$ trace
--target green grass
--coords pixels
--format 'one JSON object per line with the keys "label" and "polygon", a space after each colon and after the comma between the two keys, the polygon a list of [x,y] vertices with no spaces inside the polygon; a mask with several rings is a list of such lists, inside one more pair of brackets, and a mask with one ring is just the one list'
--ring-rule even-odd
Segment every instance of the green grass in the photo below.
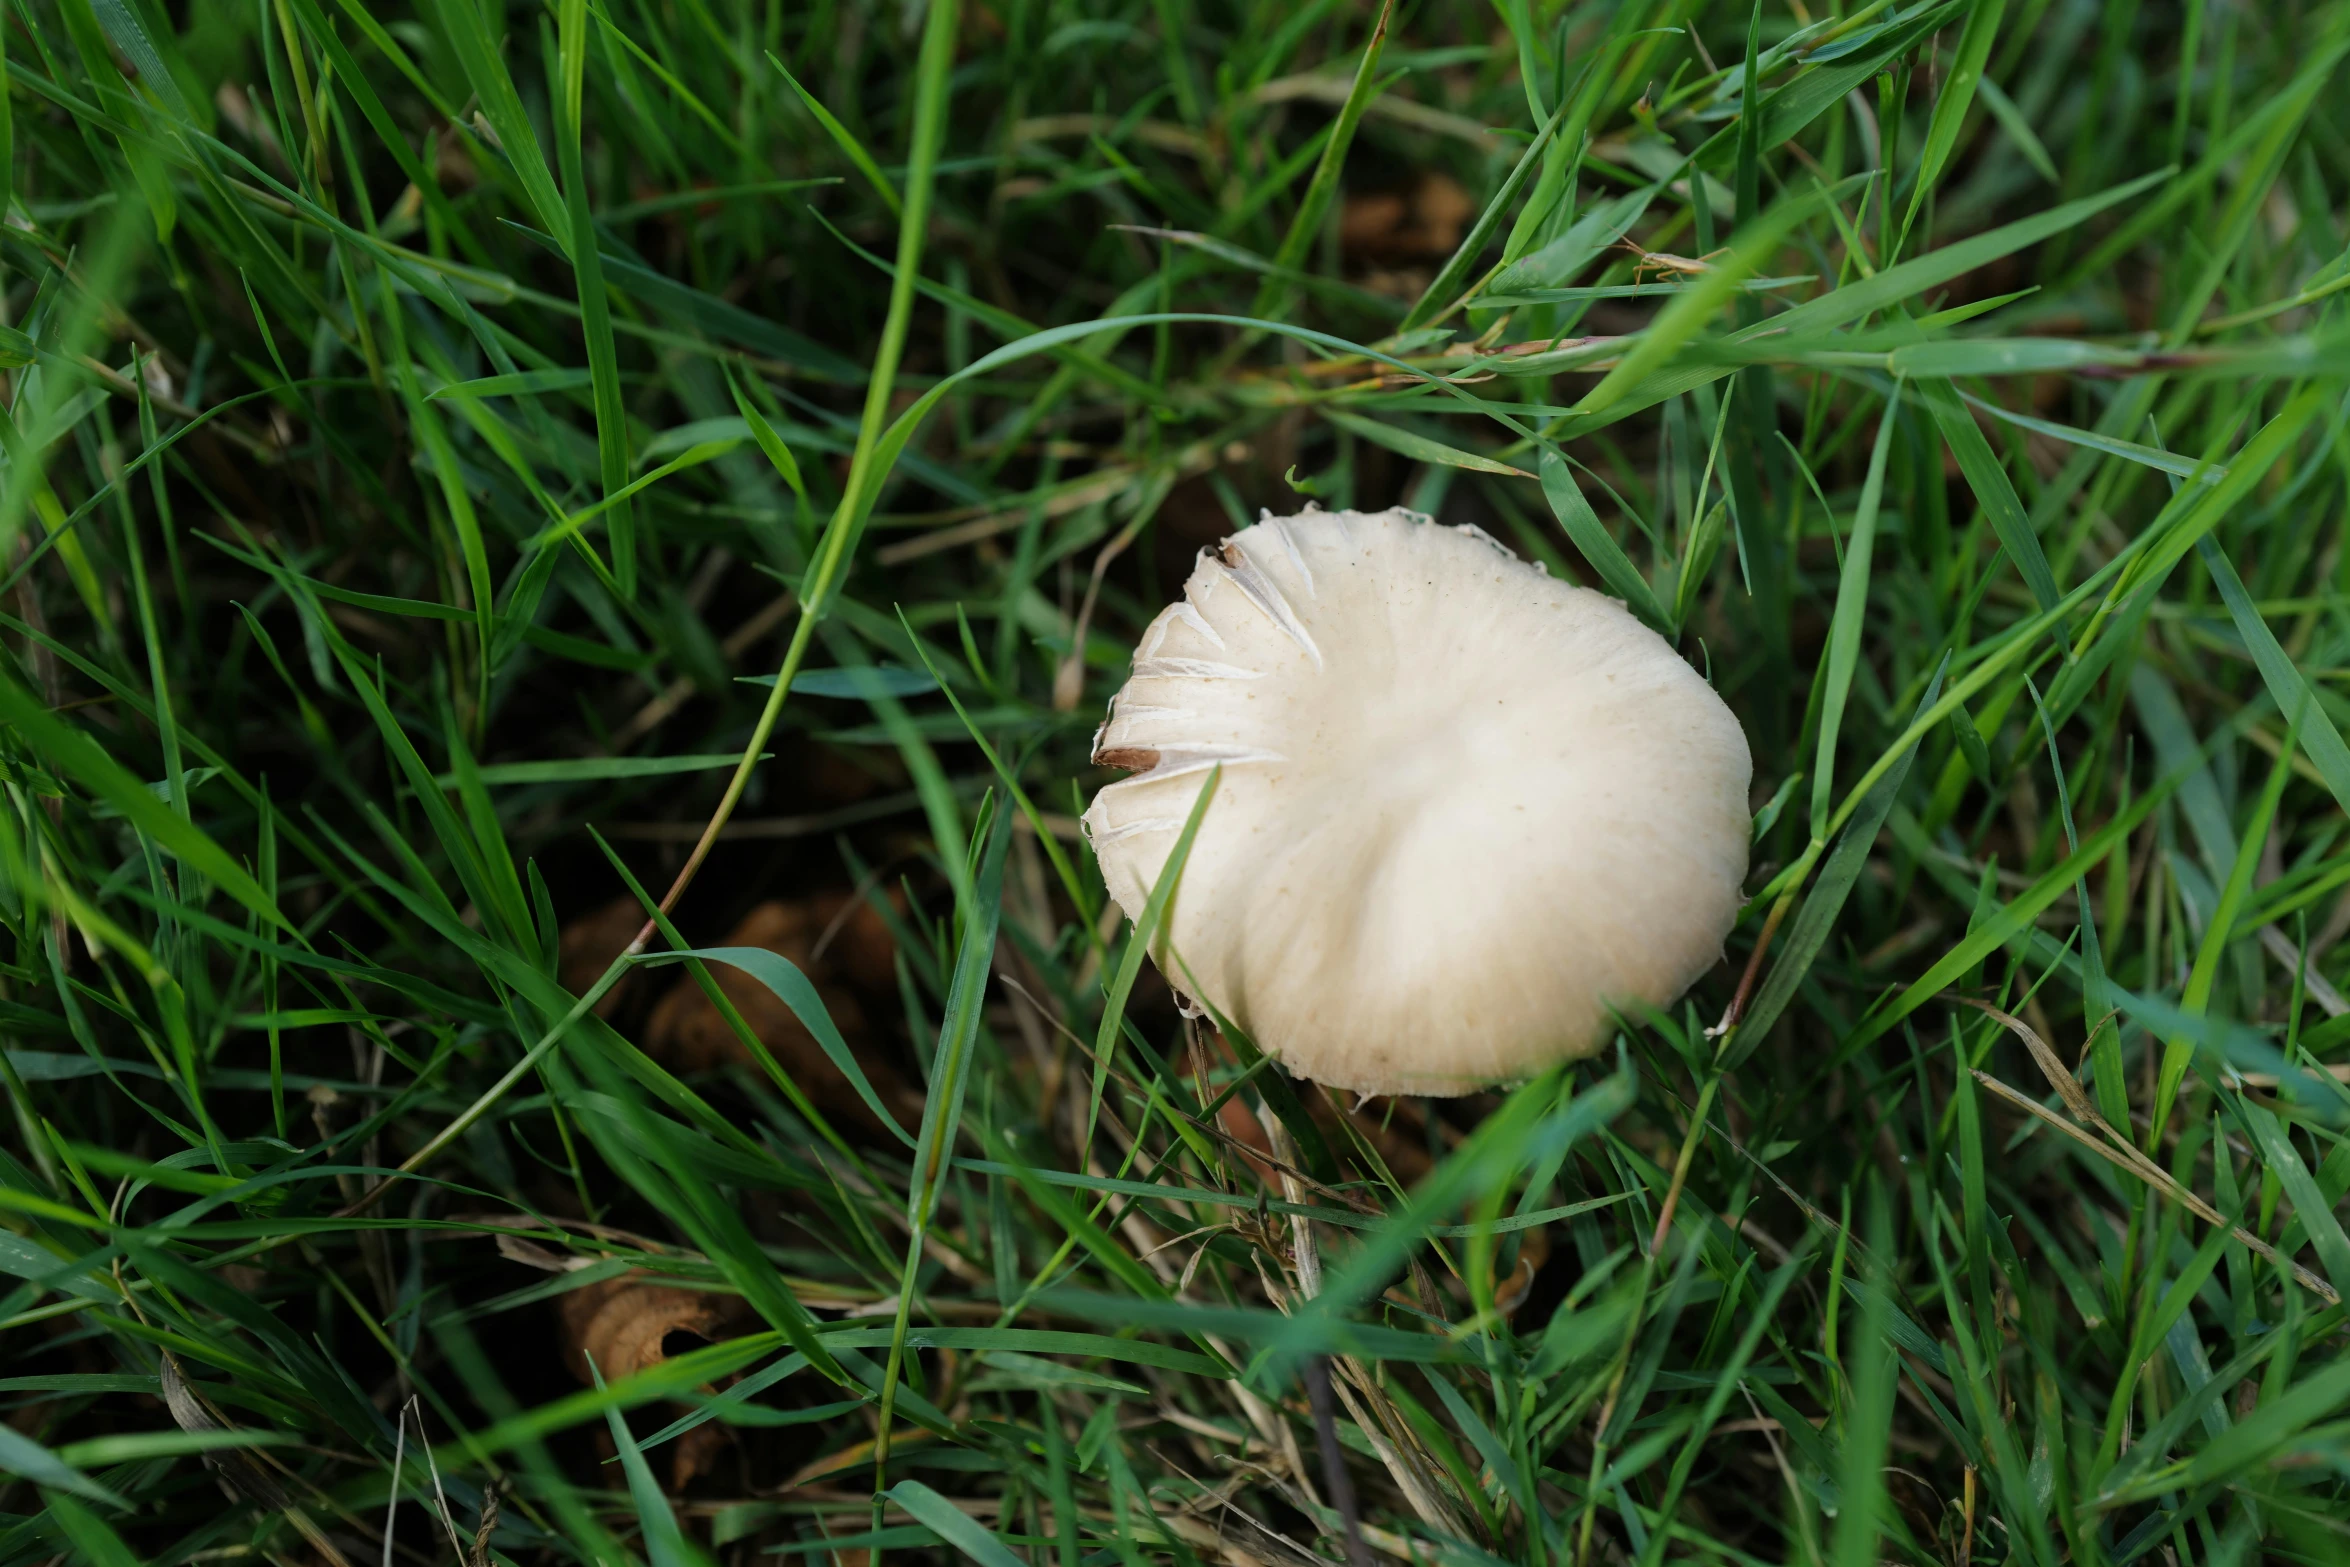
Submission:
{"label": "green grass", "polygon": [[[1040,1567],[1833,1563],[2350,1560],[2349,1087],[2350,899],[2350,4],[1987,0],[1415,4],[976,0],[910,3],[12,0],[0,268],[0,1035],[0,1564],[470,1560],[532,1563],[898,1557]],[[1198,546],[1306,500],[1428,510],[1626,599],[1711,676],[1755,747],[1754,894],[1720,971],[1598,1056],[1508,1092],[1342,1115],[1182,1023],[1073,835],[1093,720]],[[637,1366],[566,1365],[563,1300],[635,1269],[683,1287],[700,1323]],[[717,949],[751,903],[837,892],[892,933],[875,976]],[[1363,245],[1361,199],[1435,173],[1466,189],[1475,215],[1411,255]],[[693,1068],[655,1036],[660,992],[699,983],[756,1051]],[[1226,1107],[1262,1114],[1287,1177],[1233,1144]],[[752,1024],[787,1003],[813,1022],[803,1050]]]}

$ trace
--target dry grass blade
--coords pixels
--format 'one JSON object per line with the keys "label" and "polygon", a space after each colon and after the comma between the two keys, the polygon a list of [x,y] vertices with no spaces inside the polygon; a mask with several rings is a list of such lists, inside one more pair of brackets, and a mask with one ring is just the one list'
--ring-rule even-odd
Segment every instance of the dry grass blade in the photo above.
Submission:
{"label": "dry grass blade", "polygon": [[2136,1152],[2102,1117],[2077,1079],[2043,1038],[2024,1021],[1989,1004],[1973,998],[1956,998],[1999,1022],[2020,1038],[2048,1081],[2077,1121],[2103,1131],[2127,1151]]}
{"label": "dry grass blade", "polygon": [[2298,968],[2309,1000],[2332,1018],[2350,1013],[2350,1004],[2318,970],[2314,954],[2325,949],[2313,944],[2310,953],[2304,953],[2274,924],[2261,926],[2258,934],[2263,948],[2289,971]]}
{"label": "dry grass blade", "polygon": [[[1426,1455],[1378,1381],[1356,1356],[1339,1356],[1337,1376],[1321,1365],[1322,1397],[1333,1391],[1412,1509],[1428,1527],[1454,1538],[1470,1538],[1466,1523],[1445,1499],[1431,1459]],[[1338,1459],[1334,1427],[1316,1407],[1316,1429],[1332,1503],[1340,1511],[1350,1556],[1359,1558],[1363,1547],[1359,1509],[1352,1509],[1329,1469]],[[1301,1215],[1291,1214],[1291,1265],[1301,1297],[1318,1295],[1322,1281],[1320,1250],[1310,1221]],[[1293,1169],[1299,1153],[1286,1126],[1267,1109],[1262,1122],[1279,1166],[1284,1199],[1299,1204],[1308,1198],[1307,1182]]]}
{"label": "dry grass blade", "polygon": [[[1995,1092],[2027,1109],[2211,1224],[2224,1226],[2256,1254],[2291,1268],[2298,1281],[2333,1305],[2341,1301],[2334,1288],[2306,1269],[2282,1257],[2273,1247],[2228,1220],[2135,1146],[2102,1117],[2076,1079],[2044,1039],[2024,1021],[1977,999],[1959,998],[2004,1025],[2022,1041],[2081,1127],[2067,1125],[2034,1101],[1978,1069],[1974,1076]],[[2092,1128],[2105,1136],[2102,1143],[2080,1127]]]}
{"label": "dry grass blade", "polygon": [[500,1509],[500,1482],[493,1480],[483,1488],[479,1523],[468,1554],[465,1559],[467,1567],[490,1567],[490,1540],[496,1528]]}
{"label": "dry grass blade", "polygon": [[[204,1454],[204,1465],[220,1476],[224,1484],[241,1497],[273,1510],[287,1510],[295,1504],[285,1490],[251,1455],[232,1447]],[[175,1356],[164,1354],[160,1361],[160,1386],[166,1408],[179,1428],[195,1434],[231,1430],[189,1386]]]}
{"label": "dry grass blade", "polygon": [[[2281,1080],[2277,1074],[2249,1072],[2240,1074],[2241,1080],[2246,1086],[2260,1089],[2275,1090],[2280,1084]],[[2338,1062],[2315,1069],[2339,1083],[2350,1084],[2350,1062]],[[2304,1072],[2309,1073],[2310,1069],[2304,1068]]]}
{"label": "dry grass blade", "polygon": [[[693,695],[697,686],[690,677],[680,677],[672,681],[613,732],[606,745],[606,750],[618,755],[675,714]],[[729,662],[739,659],[761,640],[782,625],[796,603],[796,596],[788,591],[771,600],[725,638],[720,646]]]}
{"label": "dry grass blade", "polygon": [[1978,1068],[1973,1074],[1986,1088],[2080,1143],[2101,1157],[2139,1177],[2153,1189],[2214,1225],[2226,1225],[2234,1236],[2256,1254],[2291,1271],[2296,1281],[2331,1305],[2340,1305],[2340,1296],[2330,1285],[2302,1266],[2283,1257],[2276,1249],[2241,1227],[2233,1225],[2207,1203],[2151,1163],[2130,1158],[2054,1114],[2038,1102]]}
{"label": "dry grass blade", "polygon": [[[202,1454],[203,1463],[218,1476],[225,1490],[266,1509],[280,1512],[331,1567],[352,1567],[348,1559],[294,1501],[281,1484],[253,1454],[229,1446]],[[167,1352],[160,1357],[160,1386],[166,1408],[181,1429],[193,1433],[233,1430],[187,1382],[176,1357]]]}

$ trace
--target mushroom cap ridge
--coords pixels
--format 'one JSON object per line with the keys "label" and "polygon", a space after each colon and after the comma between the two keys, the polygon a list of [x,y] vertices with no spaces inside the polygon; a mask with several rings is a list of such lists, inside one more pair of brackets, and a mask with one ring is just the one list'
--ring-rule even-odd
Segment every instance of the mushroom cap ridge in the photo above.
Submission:
{"label": "mushroom cap ridge", "polygon": [[1718,960],[1739,908],[1748,855],[1751,756],[1737,720],[1701,676],[1615,599],[1550,578],[1482,534],[1399,511],[1269,517],[1202,554],[1181,598],[1152,621],[1096,744],[1095,760],[1136,772],[1102,789],[1083,818],[1113,898],[1138,916],[1212,768],[1223,768],[1153,954],[1178,991],[1204,998],[1298,1076],[1359,1092],[1451,1095],[1518,1078],[1598,1049],[1610,1033],[1609,1005],[1668,1005]]}

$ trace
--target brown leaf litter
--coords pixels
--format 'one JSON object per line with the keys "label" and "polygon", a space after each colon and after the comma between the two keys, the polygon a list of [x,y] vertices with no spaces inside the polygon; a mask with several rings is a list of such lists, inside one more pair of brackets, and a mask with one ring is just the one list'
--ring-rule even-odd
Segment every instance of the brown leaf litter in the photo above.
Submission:
{"label": "brown leaf litter", "polygon": [[[919,1121],[921,1096],[873,1046],[873,1029],[859,994],[887,992],[895,983],[894,942],[887,925],[869,904],[846,893],[828,893],[788,902],[772,899],[753,908],[720,945],[756,947],[779,953],[806,974],[878,1095],[906,1125]],[[751,1031],[820,1111],[837,1124],[872,1136],[882,1131],[877,1118],[791,1008],[756,978],[729,965],[711,965],[711,977]],[[656,1005],[645,1029],[645,1050],[674,1071],[693,1072],[738,1065],[756,1066],[754,1056],[690,974],[681,974]]]}
{"label": "brown leaf litter", "polygon": [[1389,264],[1440,261],[1450,256],[1479,210],[1472,195],[1449,175],[1434,170],[1422,172],[1414,182],[1400,189],[1350,194],[1343,200],[1338,238],[1342,254],[1351,261]]}
{"label": "brown leaf litter", "polygon": [[674,1286],[637,1271],[576,1289],[557,1297],[565,1364],[579,1381],[592,1382],[590,1363],[606,1382],[617,1381],[734,1334],[747,1318],[740,1298]]}
{"label": "brown leaf litter", "polygon": [[[756,905],[715,945],[755,947],[778,953],[804,972],[882,1101],[908,1126],[920,1120],[921,1098],[878,1048],[864,998],[886,996],[896,989],[895,942],[887,923],[869,902],[843,890],[788,900],[772,899]],[[883,1133],[878,1119],[789,1006],[753,976],[726,965],[711,965],[711,978],[753,1034],[820,1112],[846,1132],[867,1137]],[[646,1053],[676,1073],[696,1073],[736,1066],[758,1068],[757,1059],[689,972],[679,971],[660,994],[640,1033]],[[583,994],[630,943],[643,923],[642,908],[625,896],[571,921],[562,930],[558,976],[572,994]],[[599,1015],[612,1019],[646,980],[631,972],[595,1008]]]}
{"label": "brown leaf litter", "polygon": [[[564,925],[559,937],[558,978],[563,987],[574,996],[584,995],[628,946],[642,926],[645,915],[635,898],[626,895]],[[639,974],[633,970],[621,978],[599,1001],[594,1009],[599,1016],[610,1018],[639,984]]]}
{"label": "brown leaf litter", "polygon": [[[638,1271],[578,1288],[556,1298],[564,1362],[581,1383],[592,1383],[591,1365],[607,1384],[649,1369],[668,1360],[738,1334],[749,1324],[750,1313],[739,1297],[677,1287]],[[712,1465],[729,1440],[725,1427],[710,1421],[683,1434],[673,1446],[670,1489],[681,1490]],[[717,1388],[706,1384],[700,1391],[711,1394]]]}

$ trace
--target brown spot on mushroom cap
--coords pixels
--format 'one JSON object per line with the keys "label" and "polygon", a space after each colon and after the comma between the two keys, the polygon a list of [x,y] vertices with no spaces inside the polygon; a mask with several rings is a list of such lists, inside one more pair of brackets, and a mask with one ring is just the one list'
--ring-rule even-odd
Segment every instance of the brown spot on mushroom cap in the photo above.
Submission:
{"label": "brown spot on mushroom cap", "polygon": [[1133,772],[1146,772],[1159,765],[1160,753],[1154,749],[1134,747],[1112,747],[1096,751],[1092,759],[1096,764]]}

